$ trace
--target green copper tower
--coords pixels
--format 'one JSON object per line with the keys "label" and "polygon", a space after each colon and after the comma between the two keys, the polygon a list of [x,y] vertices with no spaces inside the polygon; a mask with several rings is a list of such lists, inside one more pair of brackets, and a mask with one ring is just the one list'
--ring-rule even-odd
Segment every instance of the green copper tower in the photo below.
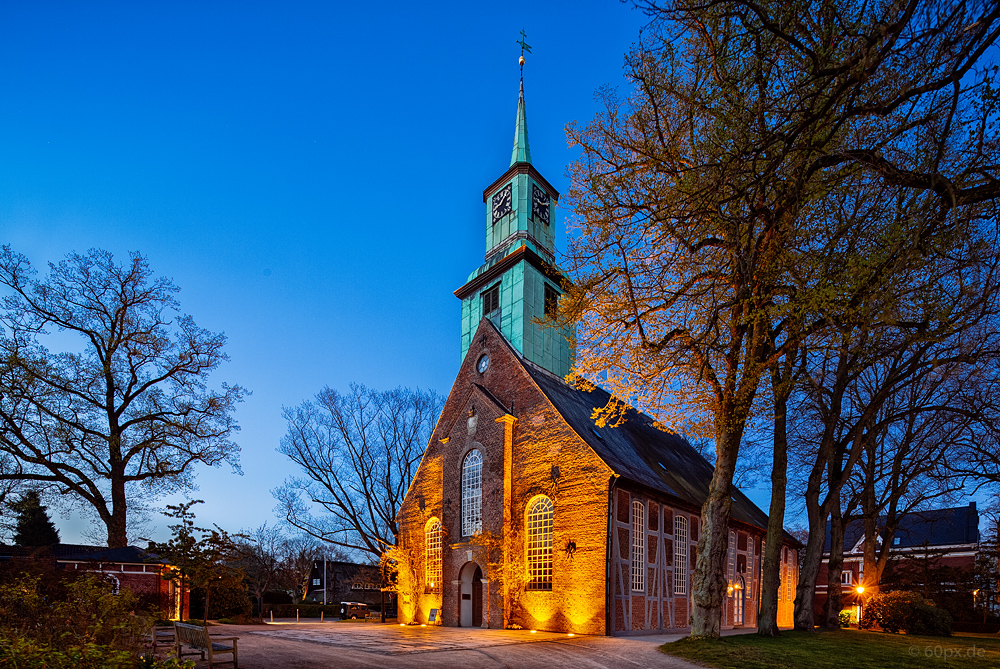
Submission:
{"label": "green copper tower", "polygon": [[522,75],[519,95],[513,148],[509,169],[483,191],[483,200],[486,205],[486,246],[485,261],[454,294],[462,300],[462,357],[463,361],[482,318],[489,318],[513,346],[524,358],[562,378],[568,374],[573,362],[573,352],[570,343],[573,333],[570,327],[553,327],[553,319],[565,279],[564,274],[555,264],[555,207],[559,194],[532,165],[528,137],[523,81]]}

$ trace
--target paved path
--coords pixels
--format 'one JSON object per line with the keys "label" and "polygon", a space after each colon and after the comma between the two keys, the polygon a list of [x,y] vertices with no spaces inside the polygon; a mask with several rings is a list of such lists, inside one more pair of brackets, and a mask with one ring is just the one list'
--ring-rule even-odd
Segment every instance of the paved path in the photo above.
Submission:
{"label": "paved path", "polygon": [[[239,636],[240,669],[317,669],[462,667],[472,669],[579,669],[634,669],[639,668],[696,669],[696,665],[658,652],[659,645],[679,639],[684,635],[661,635],[621,638],[597,636],[580,636],[543,632],[436,627],[403,626],[363,622],[296,623],[276,621],[276,624],[246,626],[220,625],[212,628],[212,634]],[[197,662],[199,668],[207,666],[205,662]]]}

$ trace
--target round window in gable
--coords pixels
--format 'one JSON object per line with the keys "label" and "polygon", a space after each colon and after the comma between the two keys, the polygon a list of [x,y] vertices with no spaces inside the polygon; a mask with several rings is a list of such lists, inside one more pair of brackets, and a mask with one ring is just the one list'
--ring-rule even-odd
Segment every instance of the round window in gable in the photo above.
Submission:
{"label": "round window in gable", "polygon": [[487,369],[490,363],[489,354],[485,353],[481,355],[477,362],[477,369],[480,374],[484,373]]}

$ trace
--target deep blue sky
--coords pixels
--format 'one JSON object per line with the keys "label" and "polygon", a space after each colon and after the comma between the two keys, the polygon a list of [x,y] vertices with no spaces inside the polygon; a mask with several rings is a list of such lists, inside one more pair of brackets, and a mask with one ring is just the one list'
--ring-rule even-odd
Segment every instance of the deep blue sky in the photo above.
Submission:
{"label": "deep blue sky", "polygon": [[[275,449],[285,429],[280,407],[299,403],[326,385],[344,389],[352,380],[381,388],[407,385],[448,392],[459,362],[459,302],[452,294],[484,256],[484,188],[507,169],[513,136],[518,84],[517,35],[523,27],[533,48],[524,72],[533,163],[559,190],[566,191],[565,167],[575,154],[566,146],[564,124],[588,120],[596,110],[593,94],[602,85],[621,85],[623,56],[645,21],[639,12],[613,1],[491,5],[476,3],[309,3],[301,2],[99,3],[5,2],[0,7],[0,236],[40,268],[70,251],[102,246],[124,259],[128,251],[142,251],[158,274],[170,276],[181,288],[181,305],[201,326],[228,334],[231,360],[213,379],[243,384],[254,393],[238,410],[243,477],[224,469],[199,471],[199,521],[234,530],[273,521],[271,490],[294,470]],[[56,517],[64,542],[81,541],[79,522]],[[157,518],[160,537],[167,523]]]}

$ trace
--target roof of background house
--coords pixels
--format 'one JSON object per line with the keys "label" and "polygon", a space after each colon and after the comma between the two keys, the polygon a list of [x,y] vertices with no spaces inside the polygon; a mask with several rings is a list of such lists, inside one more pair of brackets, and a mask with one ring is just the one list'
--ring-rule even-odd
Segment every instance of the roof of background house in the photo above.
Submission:
{"label": "roof of background house", "polygon": [[142,564],[157,560],[157,556],[135,546],[128,546],[113,549],[101,546],[66,544],[56,544],[46,547],[32,547],[12,545],[0,545],[0,560],[9,559],[13,557],[26,557],[36,554],[48,556],[61,561],[70,560]]}
{"label": "roof of background house", "polygon": [[[901,516],[893,539],[895,548],[923,547],[926,543],[929,547],[976,543],[979,539],[979,515],[974,501],[965,506],[909,512]],[[845,552],[850,552],[863,537],[864,527],[862,519],[850,521],[845,531]],[[824,551],[830,551],[830,522],[828,521]],[[883,527],[887,516],[881,515],[878,520],[878,526]],[[884,530],[879,533],[885,541],[886,534]]]}

